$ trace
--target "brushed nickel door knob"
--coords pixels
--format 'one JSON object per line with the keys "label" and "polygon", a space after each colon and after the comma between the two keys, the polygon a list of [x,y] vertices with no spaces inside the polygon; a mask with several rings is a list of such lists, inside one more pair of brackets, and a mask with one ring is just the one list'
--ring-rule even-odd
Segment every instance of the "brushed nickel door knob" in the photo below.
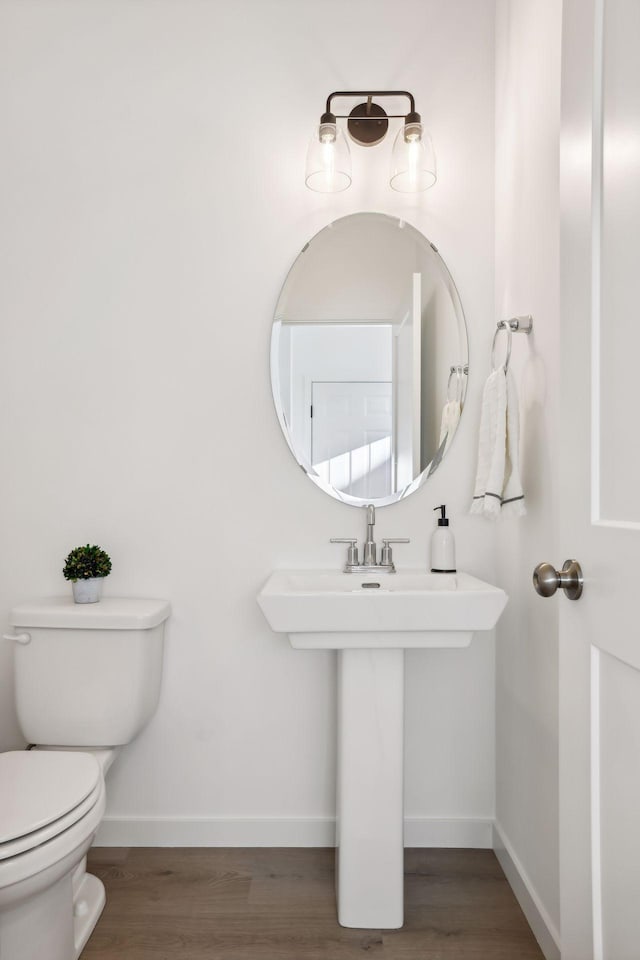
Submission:
{"label": "brushed nickel door knob", "polygon": [[563,564],[562,571],[558,572],[550,563],[543,562],[537,565],[533,573],[533,584],[536,591],[542,597],[550,597],[554,595],[559,587],[563,589],[567,598],[571,600],[577,600],[583,593],[583,574],[579,563],[575,560],[568,560]]}

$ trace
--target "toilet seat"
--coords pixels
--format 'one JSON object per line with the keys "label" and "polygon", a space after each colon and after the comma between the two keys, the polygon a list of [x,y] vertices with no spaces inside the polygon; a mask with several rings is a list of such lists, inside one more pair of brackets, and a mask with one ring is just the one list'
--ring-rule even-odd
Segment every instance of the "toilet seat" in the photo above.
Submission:
{"label": "toilet seat", "polygon": [[56,751],[57,752],[13,751],[0,755],[0,861],[19,855],[40,845],[67,830],[88,814],[96,804],[103,790],[103,780],[100,766],[95,757],[87,753]]}
{"label": "toilet seat", "polygon": [[104,780],[100,780],[97,799],[92,808],[76,822],[45,842],[25,850],[20,854],[0,860],[0,920],[3,911],[13,903],[17,903],[45,889],[76,866],[87,851],[104,814],[105,804]]}

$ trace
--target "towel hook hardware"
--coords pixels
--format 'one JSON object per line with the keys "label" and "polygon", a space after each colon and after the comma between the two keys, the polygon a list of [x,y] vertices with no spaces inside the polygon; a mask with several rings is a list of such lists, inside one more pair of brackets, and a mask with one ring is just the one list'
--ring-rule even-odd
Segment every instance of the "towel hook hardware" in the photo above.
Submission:
{"label": "towel hook hardware", "polygon": [[501,331],[506,331],[507,335],[507,344],[505,361],[503,365],[506,374],[508,368],[511,354],[512,340],[512,334],[521,332],[528,335],[532,332],[533,326],[533,319],[531,315],[524,315],[497,322],[497,324],[492,343],[491,352],[491,362],[492,370],[496,371],[497,367],[495,361],[495,349],[498,336]]}
{"label": "towel hook hardware", "polygon": [[[468,364],[459,365],[451,365],[448,379],[446,392],[447,400],[448,402],[452,399],[458,399],[459,392],[458,387],[460,384],[462,376],[468,376],[468,371],[469,369]],[[456,375],[456,396],[453,398],[450,397],[450,390],[452,379]]]}

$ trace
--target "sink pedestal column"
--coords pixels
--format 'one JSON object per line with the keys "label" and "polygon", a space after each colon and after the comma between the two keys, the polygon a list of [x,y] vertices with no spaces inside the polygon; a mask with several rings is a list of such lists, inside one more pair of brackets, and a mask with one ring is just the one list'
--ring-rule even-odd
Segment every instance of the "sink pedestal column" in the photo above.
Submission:
{"label": "sink pedestal column", "polygon": [[404,649],[340,649],[338,655],[338,772],[336,876],[339,924],[353,928],[400,928],[403,924],[403,868],[404,854],[403,831],[404,673]]}

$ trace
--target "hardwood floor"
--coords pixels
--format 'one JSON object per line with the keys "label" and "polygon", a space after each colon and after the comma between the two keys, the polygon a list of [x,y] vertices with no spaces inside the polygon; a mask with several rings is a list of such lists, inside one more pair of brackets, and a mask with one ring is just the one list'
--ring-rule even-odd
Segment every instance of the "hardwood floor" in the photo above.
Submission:
{"label": "hardwood floor", "polygon": [[405,852],[405,926],[399,931],[349,930],[338,925],[336,916],[332,849],[198,848],[94,848],[89,855],[89,869],[104,881],[108,897],[106,908],[82,955],[82,960],[350,960],[366,956],[383,960],[538,960],[543,957],[492,851],[476,850],[413,849]]}

